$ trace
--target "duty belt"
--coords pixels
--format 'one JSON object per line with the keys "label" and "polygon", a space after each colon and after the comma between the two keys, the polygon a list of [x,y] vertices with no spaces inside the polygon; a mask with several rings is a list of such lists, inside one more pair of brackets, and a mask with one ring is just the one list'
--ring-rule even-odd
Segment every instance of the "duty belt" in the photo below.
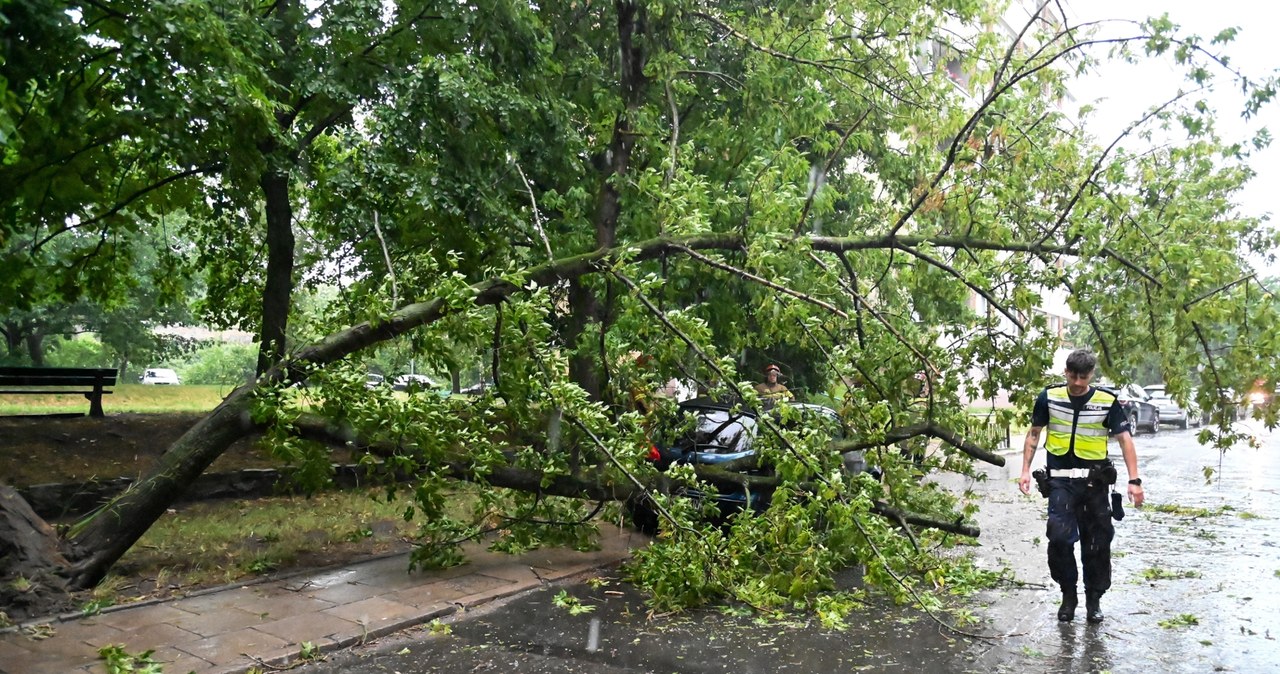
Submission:
{"label": "duty belt", "polygon": [[1074,468],[1072,469],[1051,469],[1047,471],[1050,478],[1068,478],[1083,479],[1089,477],[1090,468]]}

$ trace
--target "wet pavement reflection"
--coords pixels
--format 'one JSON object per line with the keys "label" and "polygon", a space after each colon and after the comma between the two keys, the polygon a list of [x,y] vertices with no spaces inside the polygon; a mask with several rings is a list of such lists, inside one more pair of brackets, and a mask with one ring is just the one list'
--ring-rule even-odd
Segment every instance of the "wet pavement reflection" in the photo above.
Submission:
{"label": "wet pavement reflection", "polygon": [[[1239,447],[1222,455],[1197,443],[1194,429],[1140,435],[1136,440],[1148,503],[1142,510],[1126,507],[1127,517],[1115,529],[1112,590],[1102,600],[1107,619],[1100,626],[1084,623],[1082,609],[1074,623],[1056,622],[1057,592],[1045,566],[1044,499],[1017,492],[1018,456],[1005,468],[990,468],[986,482],[956,482],[952,487],[973,489],[984,504],[982,545],[976,550],[987,566],[1013,568],[1019,581],[979,596],[973,612],[984,620],[970,629],[992,637],[978,640],[955,636],[915,609],[878,604],[850,617],[850,629],[831,631],[804,615],[782,622],[761,622],[748,612],[716,607],[667,616],[650,616],[639,593],[619,581],[546,588],[484,610],[451,618],[447,634],[424,629],[297,670],[304,672],[676,672],[1116,672],[1271,672],[1280,668],[1280,493],[1280,434],[1256,429],[1262,448]],[[562,589],[593,609],[574,615],[553,600]],[[1205,466],[1216,471],[1210,482],[1204,479]]]}

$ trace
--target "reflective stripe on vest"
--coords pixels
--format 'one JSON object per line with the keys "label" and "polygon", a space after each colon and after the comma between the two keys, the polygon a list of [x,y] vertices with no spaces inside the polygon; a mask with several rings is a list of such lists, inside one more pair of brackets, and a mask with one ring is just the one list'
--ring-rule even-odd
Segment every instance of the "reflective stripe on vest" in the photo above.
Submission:
{"label": "reflective stripe on vest", "polygon": [[1111,405],[1116,401],[1116,396],[1103,389],[1095,388],[1092,396],[1080,411],[1073,410],[1065,384],[1048,388],[1047,393],[1050,420],[1046,442],[1046,450],[1055,455],[1061,456],[1073,451],[1076,456],[1085,460],[1101,460],[1107,458],[1107,442],[1108,434],[1106,422]]}

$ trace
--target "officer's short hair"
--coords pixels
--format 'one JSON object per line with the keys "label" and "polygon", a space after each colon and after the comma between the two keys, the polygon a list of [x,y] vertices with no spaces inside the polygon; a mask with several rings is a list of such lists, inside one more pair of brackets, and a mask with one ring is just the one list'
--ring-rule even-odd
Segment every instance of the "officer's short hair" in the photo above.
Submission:
{"label": "officer's short hair", "polygon": [[1074,374],[1081,375],[1087,375],[1093,372],[1097,364],[1097,358],[1095,354],[1088,349],[1077,349],[1069,354],[1066,360],[1066,370]]}

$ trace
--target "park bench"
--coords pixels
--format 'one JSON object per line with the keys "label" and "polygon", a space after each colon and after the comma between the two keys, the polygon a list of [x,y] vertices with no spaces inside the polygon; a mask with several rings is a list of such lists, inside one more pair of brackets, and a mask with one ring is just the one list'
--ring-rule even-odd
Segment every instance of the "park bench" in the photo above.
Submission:
{"label": "park bench", "polygon": [[111,393],[106,387],[115,386],[118,372],[113,368],[18,367],[0,367],[0,394],[20,395],[24,394],[81,393],[90,401],[90,417],[103,417],[102,396]]}

